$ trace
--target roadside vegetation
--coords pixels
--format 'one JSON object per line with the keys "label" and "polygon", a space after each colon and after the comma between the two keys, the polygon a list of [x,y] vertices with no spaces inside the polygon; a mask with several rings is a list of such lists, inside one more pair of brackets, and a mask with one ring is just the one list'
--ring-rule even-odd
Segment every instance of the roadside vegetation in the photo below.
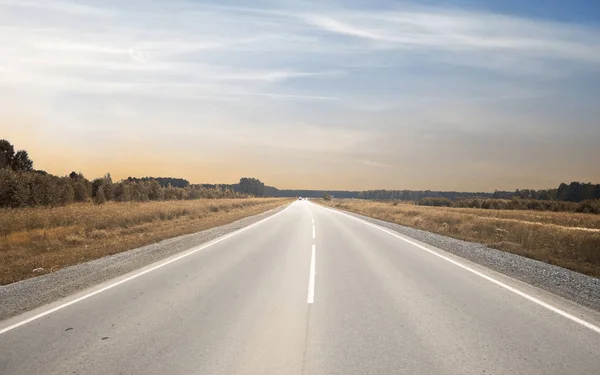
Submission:
{"label": "roadside vegetation", "polygon": [[6,140],[0,140],[0,207],[8,207],[15,208],[49,206],[53,207],[75,203],[90,202],[101,204],[108,202],[139,202],[207,199],[240,198],[265,196],[275,188],[265,186],[259,179],[242,177],[238,184],[191,184],[186,179],[165,177],[145,177],[141,178],[129,177],[120,181],[114,181],[109,173],[102,177],[89,180],[81,173],[73,172],[65,176],[55,176],[44,171],[34,169],[34,164],[25,150],[16,151],[14,146]]}
{"label": "roadside vegetation", "polygon": [[[574,182],[545,190],[518,190],[514,192],[474,193],[396,190],[348,191],[311,191],[279,190],[253,178],[241,178],[237,184],[192,184],[185,179],[165,177],[133,177],[114,182],[110,174],[90,180],[77,171],[65,176],[56,176],[35,168],[26,150],[18,150],[8,141],[0,139],[0,284],[4,284],[180,235],[187,234],[218,226],[277,207],[288,201],[274,198],[253,198],[266,196],[307,197],[322,197],[325,204],[384,220],[466,240],[481,242],[493,247],[600,277],[600,184]],[[340,200],[346,197],[360,197],[364,200]]]}
{"label": "roadside vegetation", "polygon": [[92,203],[79,203],[58,207],[43,207],[12,209],[8,208],[0,209],[0,285],[7,284],[38,275],[58,270],[65,267],[160,241],[169,238],[192,233],[227,224],[245,217],[258,214],[285,204],[290,200],[276,198],[249,198],[245,199],[203,199],[183,201],[110,203],[99,205]]}
{"label": "roadside vegetation", "polygon": [[465,198],[453,200],[446,198],[440,198],[428,197],[420,199],[415,204],[423,206],[446,207],[489,209],[506,210],[526,210],[583,213],[600,214],[600,199],[586,200],[579,202],[524,199],[500,199],[478,198]]}
{"label": "roadside vegetation", "polygon": [[253,178],[241,178],[239,183],[226,185],[192,184],[182,178],[158,177],[129,178],[114,182],[110,174],[91,180],[74,171],[66,176],[56,176],[34,168],[34,164],[25,150],[18,150],[8,141],[0,140],[0,285],[55,271],[65,267],[149,244],[162,240],[227,224],[245,217],[261,213],[287,203],[286,199],[270,198],[254,198],[264,196],[266,187],[260,180]]}
{"label": "roadside vegetation", "polygon": [[395,201],[374,201],[353,199],[336,200],[319,202],[325,205],[371,217],[464,240],[482,243],[494,248],[524,256],[600,278],[600,215],[580,213],[535,211],[536,210],[513,210],[468,208],[436,206],[426,206]]}

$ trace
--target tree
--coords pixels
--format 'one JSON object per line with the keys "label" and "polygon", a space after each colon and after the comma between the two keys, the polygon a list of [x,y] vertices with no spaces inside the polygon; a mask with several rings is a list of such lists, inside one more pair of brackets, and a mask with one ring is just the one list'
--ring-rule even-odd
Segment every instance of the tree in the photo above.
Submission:
{"label": "tree", "polygon": [[17,195],[19,185],[18,187],[19,182],[18,175],[8,168],[4,168],[0,170],[0,206],[5,207],[17,207],[20,205],[16,202],[15,195]]}
{"label": "tree", "polygon": [[30,159],[26,150],[20,150],[15,153],[14,147],[11,143],[6,140],[0,140],[0,169],[9,168],[15,171],[20,172],[25,172],[33,170],[33,163]]}
{"label": "tree", "polygon": [[245,178],[241,178],[238,186],[241,193],[257,196],[264,196],[264,190],[265,186],[260,180],[253,178],[249,178],[243,177]]}
{"label": "tree", "polygon": [[78,178],[76,179],[72,179],[72,181],[74,192],[74,200],[78,202],[84,202],[91,198],[92,194],[92,187],[91,183],[87,180],[83,178]]}
{"label": "tree", "polygon": [[103,186],[100,186],[98,190],[97,190],[94,198],[94,202],[97,204],[103,204],[106,202],[106,198],[104,192]]}
{"label": "tree", "polygon": [[0,142],[0,169],[8,168],[12,168],[12,163],[15,153],[14,147],[11,143],[6,140],[2,139]]}
{"label": "tree", "polygon": [[33,161],[29,157],[27,151],[23,150],[19,150],[14,156],[12,160],[11,165],[12,169],[18,172],[25,172],[33,170]]}
{"label": "tree", "polygon": [[323,195],[323,199],[326,201],[330,201],[332,199],[331,195],[326,192]]}

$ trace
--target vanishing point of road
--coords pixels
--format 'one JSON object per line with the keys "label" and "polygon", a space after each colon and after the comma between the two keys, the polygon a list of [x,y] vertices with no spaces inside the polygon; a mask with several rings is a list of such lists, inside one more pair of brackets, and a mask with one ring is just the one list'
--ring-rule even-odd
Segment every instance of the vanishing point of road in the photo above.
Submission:
{"label": "vanishing point of road", "polygon": [[436,374],[600,374],[600,332],[598,315],[575,304],[360,219],[304,201],[297,201],[277,214],[234,233],[57,302],[0,323],[0,375],[20,374]]}

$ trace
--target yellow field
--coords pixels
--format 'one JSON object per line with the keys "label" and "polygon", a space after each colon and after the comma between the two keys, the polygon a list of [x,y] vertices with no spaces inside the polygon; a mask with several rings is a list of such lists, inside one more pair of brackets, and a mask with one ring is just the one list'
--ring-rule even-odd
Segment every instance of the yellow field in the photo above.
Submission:
{"label": "yellow field", "polygon": [[464,240],[483,243],[491,247],[525,256],[600,278],[600,215],[570,213],[564,212],[550,212],[437,207],[432,207],[398,203],[347,199],[349,200],[320,201],[320,203],[375,218]]}
{"label": "yellow field", "polygon": [[[61,268],[152,243],[168,238],[200,231],[233,222],[242,218],[263,212],[289,202],[289,200],[272,198],[273,199],[221,199],[211,200],[205,199],[184,201],[108,203],[103,205],[84,203],[52,208],[0,209],[0,284],[6,284],[44,273],[55,271]],[[32,273],[36,268],[43,268],[43,271]]]}

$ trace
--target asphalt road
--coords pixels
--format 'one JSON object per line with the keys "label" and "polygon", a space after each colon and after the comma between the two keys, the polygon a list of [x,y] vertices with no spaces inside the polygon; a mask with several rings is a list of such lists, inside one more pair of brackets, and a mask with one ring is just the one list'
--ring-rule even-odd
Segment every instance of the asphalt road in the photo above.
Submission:
{"label": "asphalt road", "polygon": [[256,224],[195,249],[39,309],[0,323],[0,374],[403,374],[600,374],[600,321],[598,314],[517,281],[345,215],[305,201],[298,201],[282,212]]}

